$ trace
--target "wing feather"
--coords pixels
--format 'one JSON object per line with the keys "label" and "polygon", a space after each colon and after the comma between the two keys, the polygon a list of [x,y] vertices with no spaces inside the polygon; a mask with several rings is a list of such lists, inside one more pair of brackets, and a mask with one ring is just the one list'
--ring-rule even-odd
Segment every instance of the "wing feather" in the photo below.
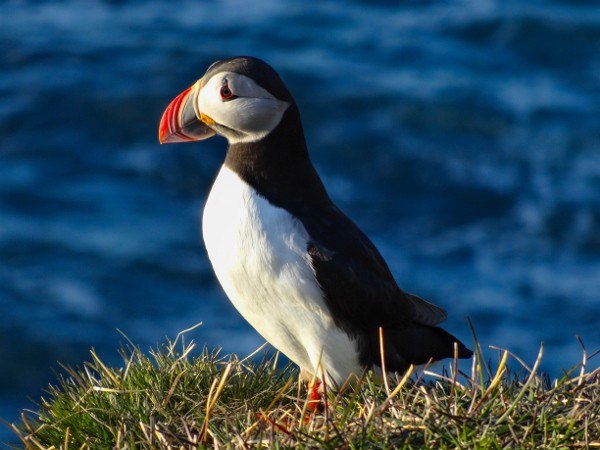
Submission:
{"label": "wing feather", "polygon": [[445,310],[418,297],[404,292],[400,289],[382,256],[366,235],[346,216],[334,204],[317,214],[298,214],[309,235],[308,252],[319,283],[325,295],[325,300],[337,321],[337,325],[345,328],[347,332],[358,331],[367,331],[380,326],[389,327],[403,327],[413,322],[431,326],[438,324],[446,319]]}

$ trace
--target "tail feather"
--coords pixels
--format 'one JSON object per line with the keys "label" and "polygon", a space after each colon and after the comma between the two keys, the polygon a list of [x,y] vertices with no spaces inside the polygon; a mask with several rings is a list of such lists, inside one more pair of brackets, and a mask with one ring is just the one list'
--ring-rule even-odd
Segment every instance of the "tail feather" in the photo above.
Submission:
{"label": "tail feather", "polygon": [[[437,361],[442,359],[454,357],[454,343],[458,345],[458,358],[469,358],[473,353],[465,345],[452,335],[439,327],[422,325],[414,323],[405,328],[384,329],[384,350],[386,369],[390,371],[404,372],[411,364],[416,365],[426,364],[430,361]],[[371,336],[368,343],[370,360],[366,365],[381,366],[380,342],[378,336]]]}
{"label": "tail feather", "polygon": [[434,326],[445,321],[447,317],[447,313],[444,309],[425,300],[413,294],[406,294],[406,298],[413,307],[414,315],[413,320],[418,323],[424,325]]}

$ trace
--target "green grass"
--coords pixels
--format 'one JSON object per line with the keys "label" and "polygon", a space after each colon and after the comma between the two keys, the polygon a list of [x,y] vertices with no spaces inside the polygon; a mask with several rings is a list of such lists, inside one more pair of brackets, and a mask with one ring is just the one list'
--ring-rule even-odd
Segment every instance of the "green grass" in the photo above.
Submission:
{"label": "green grass", "polygon": [[[584,348],[582,362],[559,379],[552,381],[537,373],[542,352],[531,368],[508,352],[497,350],[498,359],[493,370],[482,362],[479,344],[473,361],[450,362],[449,375],[413,375],[382,386],[369,375],[337,395],[329,393],[324,411],[311,415],[306,412],[306,391],[293,367],[277,368],[277,356],[267,357],[258,362],[206,350],[198,351],[180,336],[173,342],[169,342],[147,355],[131,344],[122,349],[123,366],[110,368],[91,351],[91,360],[79,368],[65,368],[66,372],[41,400],[36,410],[23,412],[20,423],[11,426],[22,442],[21,449],[191,449],[208,447],[223,448],[375,448],[496,449],[533,448],[600,448],[600,369],[591,370]],[[509,370],[507,362],[519,366],[519,373]]]}

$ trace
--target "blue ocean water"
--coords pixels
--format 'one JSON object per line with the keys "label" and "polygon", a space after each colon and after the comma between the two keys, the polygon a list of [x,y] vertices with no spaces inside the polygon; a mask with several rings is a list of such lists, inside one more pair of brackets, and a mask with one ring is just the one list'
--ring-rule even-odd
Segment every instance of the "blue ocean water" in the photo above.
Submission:
{"label": "blue ocean water", "polygon": [[195,81],[214,60],[241,54],[260,56],[280,71],[300,106],[312,158],[337,204],[369,234],[385,257],[401,286],[448,309],[447,329],[470,343],[467,316],[472,319],[482,344],[508,348],[530,363],[545,342],[544,368],[554,377],[580,360],[579,334],[590,352],[600,347],[600,9],[595,1],[505,0],[371,2],[328,0],[318,2],[282,1],[51,1],[8,0],[0,3],[0,315],[0,416],[10,421],[55,378],[58,362],[80,364],[93,346],[106,359],[118,361],[116,347],[124,340],[117,328],[145,349],[200,321],[205,324],[190,335],[202,344],[244,354],[263,343],[227,302],[213,275],[200,236],[200,216],[207,192],[224,157],[225,141],[218,139],[190,145],[158,146],[156,126],[164,108],[175,95]]}

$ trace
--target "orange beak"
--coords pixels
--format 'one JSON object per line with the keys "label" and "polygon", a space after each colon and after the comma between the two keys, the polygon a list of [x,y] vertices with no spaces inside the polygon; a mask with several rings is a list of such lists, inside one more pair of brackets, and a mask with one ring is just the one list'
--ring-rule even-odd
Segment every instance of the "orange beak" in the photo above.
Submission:
{"label": "orange beak", "polygon": [[163,113],[160,123],[158,136],[160,143],[172,143],[196,141],[206,139],[214,135],[215,131],[208,127],[200,118],[201,114],[196,109],[195,103],[199,92],[198,83],[182,92],[172,100]]}

